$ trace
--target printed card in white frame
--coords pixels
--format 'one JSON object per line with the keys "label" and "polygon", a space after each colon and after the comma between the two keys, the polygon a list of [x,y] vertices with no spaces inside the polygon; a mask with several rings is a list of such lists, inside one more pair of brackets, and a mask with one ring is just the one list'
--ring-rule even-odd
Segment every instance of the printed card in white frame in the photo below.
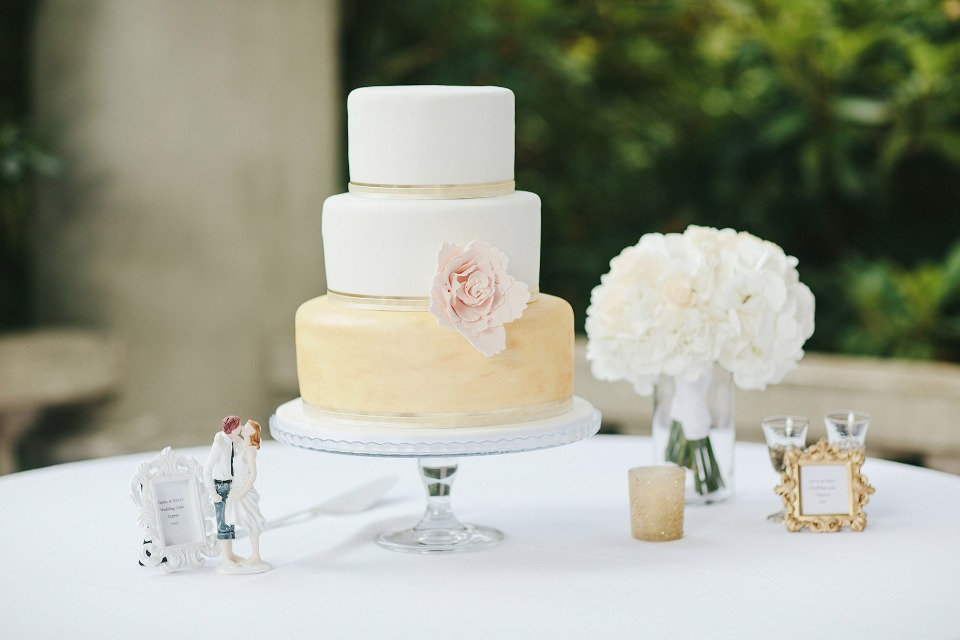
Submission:
{"label": "printed card in white frame", "polygon": [[142,566],[159,566],[167,572],[203,567],[206,557],[214,557],[220,554],[216,539],[216,527],[214,507],[204,486],[201,467],[195,459],[176,454],[169,446],[151,460],[141,463],[131,481],[131,496],[139,511],[137,520],[143,534],[139,560]]}
{"label": "printed card in white frame", "polygon": [[785,469],[781,483],[775,490],[782,497],[785,507],[785,526],[789,531],[796,532],[806,528],[814,532],[837,532],[846,526],[853,531],[864,531],[867,521],[863,507],[868,503],[869,497],[875,491],[861,471],[865,459],[863,451],[858,449],[840,449],[823,440],[806,450],[789,449],[784,456]]}

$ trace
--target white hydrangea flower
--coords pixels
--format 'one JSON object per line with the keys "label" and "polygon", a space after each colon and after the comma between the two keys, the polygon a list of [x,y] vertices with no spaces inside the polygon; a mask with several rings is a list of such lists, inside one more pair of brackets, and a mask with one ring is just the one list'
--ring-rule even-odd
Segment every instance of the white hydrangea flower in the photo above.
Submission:
{"label": "white hydrangea flower", "polygon": [[640,395],[649,395],[659,375],[680,376],[693,382],[717,363],[732,373],[736,385],[744,389],[759,389],[781,381],[803,356],[802,346],[814,331],[814,295],[799,280],[796,257],[786,256],[780,247],[743,231],[692,226],[682,234],[647,234],[611,261],[611,268],[592,293],[586,324],[588,339],[587,355],[595,376],[603,380],[629,380]]}

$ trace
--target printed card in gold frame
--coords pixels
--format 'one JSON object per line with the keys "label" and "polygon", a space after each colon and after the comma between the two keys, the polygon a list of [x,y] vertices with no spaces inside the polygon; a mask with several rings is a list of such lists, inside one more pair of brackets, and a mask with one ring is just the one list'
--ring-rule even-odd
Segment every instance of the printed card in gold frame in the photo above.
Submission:
{"label": "printed card in gold frame", "polygon": [[813,532],[837,532],[846,526],[853,531],[863,531],[866,527],[866,515],[863,508],[875,490],[860,471],[865,459],[862,450],[841,449],[829,444],[826,440],[820,440],[817,444],[804,450],[792,449],[787,451],[784,458],[785,468],[780,485],[775,488],[785,504],[785,527],[793,532],[806,528]]}

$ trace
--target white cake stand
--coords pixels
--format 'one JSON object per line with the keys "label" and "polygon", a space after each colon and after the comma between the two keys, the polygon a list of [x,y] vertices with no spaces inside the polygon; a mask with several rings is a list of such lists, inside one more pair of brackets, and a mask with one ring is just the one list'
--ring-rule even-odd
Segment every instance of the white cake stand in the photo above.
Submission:
{"label": "white cake stand", "polygon": [[270,419],[271,436],[282,443],[316,451],[365,456],[418,458],[420,474],[427,491],[427,506],[420,523],[409,529],[381,534],[375,539],[378,545],[394,551],[420,553],[446,553],[470,551],[493,547],[503,539],[503,534],[495,529],[477,525],[462,524],[453,513],[450,501],[451,487],[457,471],[457,457],[491,455],[539,450],[577,442],[593,435],[599,430],[602,415],[588,402],[576,396],[570,411],[553,418],[513,424],[472,428],[402,428],[382,426],[358,426],[311,413],[309,407],[299,398],[281,405]]}

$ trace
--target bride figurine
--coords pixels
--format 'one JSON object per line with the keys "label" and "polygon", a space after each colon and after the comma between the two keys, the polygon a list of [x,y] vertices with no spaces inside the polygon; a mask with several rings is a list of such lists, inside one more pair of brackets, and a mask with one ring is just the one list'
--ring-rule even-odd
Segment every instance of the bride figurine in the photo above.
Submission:
{"label": "bride figurine", "polygon": [[256,457],[260,446],[261,425],[249,419],[240,429],[235,441],[233,488],[226,503],[226,522],[246,531],[250,539],[252,552],[248,558],[225,558],[217,568],[218,573],[233,574],[252,574],[270,571],[273,567],[261,559],[259,547],[260,534],[266,528],[266,522],[259,508],[260,497],[254,486],[257,475]]}

